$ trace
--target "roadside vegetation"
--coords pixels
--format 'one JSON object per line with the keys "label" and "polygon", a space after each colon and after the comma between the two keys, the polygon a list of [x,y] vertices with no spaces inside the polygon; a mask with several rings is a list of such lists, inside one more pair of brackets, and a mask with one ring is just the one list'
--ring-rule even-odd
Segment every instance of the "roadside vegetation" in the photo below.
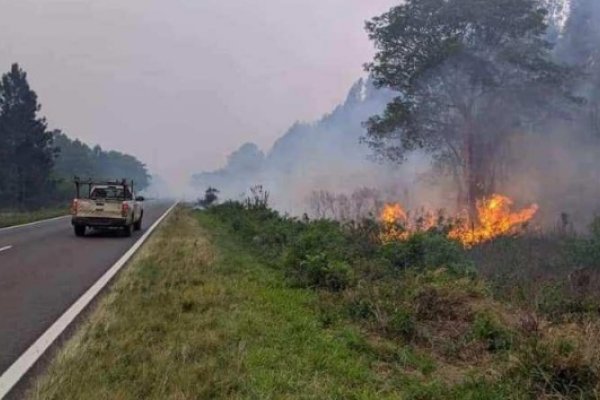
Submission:
{"label": "roadside vegetation", "polygon": [[528,399],[551,398],[594,399],[600,395],[600,333],[598,281],[590,267],[599,263],[597,251],[600,238],[596,222],[588,235],[579,236],[562,232],[501,238],[468,250],[435,229],[415,234],[406,239],[383,244],[379,238],[382,227],[373,220],[343,223],[330,220],[297,219],[281,215],[267,206],[266,197],[257,196],[242,203],[231,202],[208,209],[207,213],[224,222],[233,234],[266,264],[283,275],[288,287],[313,291],[318,299],[315,309],[324,332],[339,326],[352,327],[356,335],[352,347],[367,360],[380,394],[399,394],[408,399]]}
{"label": "roadside vegetation", "polygon": [[[31,391],[32,399],[94,398],[147,399],[235,398],[478,399],[593,399],[599,397],[600,351],[600,325],[597,299],[591,295],[584,300],[561,289],[559,275],[549,275],[529,285],[508,274],[488,275],[484,259],[513,256],[522,263],[511,267],[522,272],[534,267],[535,237],[506,238],[469,250],[433,230],[413,235],[406,240],[382,244],[379,237],[381,226],[371,219],[356,223],[290,218],[268,208],[266,194],[259,192],[245,202],[229,202],[196,212],[180,207],[132,263]],[[593,232],[584,238],[570,237],[563,257],[597,257],[588,250],[597,237]]]}
{"label": "roadside vegetation", "polygon": [[179,207],[125,271],[78,332],[67,344],[29,393],[31,399],[117,399],[354,398],[387,398],[397,389],[382,390],[384,383],[370,367],[372,356],[361,351],[363,339],[358,329],[350,325],[328,323],[324,330],[322,316],[318,312],[320,301],[317,292],[287,286],[283,272],[274,269],[254,254],[248,245],[232,236],[228,225],[212,213],[195,213]]}
{"label": "roadside vegetation", "polygon": [[55,207],[57,208],[47,208],[29,212],[22,212],[16,211],[12,212],[8,211],[0,211],[0,228],[24,224],[51,218],[67,215],[69,210],[66,208]]}

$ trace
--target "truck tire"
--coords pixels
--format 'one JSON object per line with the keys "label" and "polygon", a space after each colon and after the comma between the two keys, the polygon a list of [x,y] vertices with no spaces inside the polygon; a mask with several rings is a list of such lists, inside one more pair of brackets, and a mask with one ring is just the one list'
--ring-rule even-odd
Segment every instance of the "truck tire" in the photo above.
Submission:
{"label": "truck tire", "polygon": [[133,224],[130,224],[123,227],[123,230],[125,237],[131,237],[133,232]]}
{"label": "truck tire", "polygon": [[142,217],[140,217],[140,219],[136,222],[134,224],[134,230],[136,231],[140,231],[142,228]]}
{"label": "truck tire", "polygon": [[84,225],[74,225],[74,232],[77,237],[81,237],[85,236],[86,228],[86,226]]}

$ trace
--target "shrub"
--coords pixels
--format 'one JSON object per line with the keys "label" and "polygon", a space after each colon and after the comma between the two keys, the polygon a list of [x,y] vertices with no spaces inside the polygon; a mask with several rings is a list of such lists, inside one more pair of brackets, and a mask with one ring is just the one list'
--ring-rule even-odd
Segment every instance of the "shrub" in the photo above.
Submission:
{"label": "shrub", "polygon": [[306,287],[319,287],[337,291],[344,289],[352,283],[354,274],[350,264],[354,252],[350,238],[343,232],[339,224],[331,221],[317,221],[306,223],[303,227],[290,242],[286,249],[283,263],[286,273],[295,284]]}
{"label": "shrub", "polygon": [[595,268],[600,267],[600,217],[595,217],[589,227],[589,235],[584,238],[575,238],[571,240],[571,252],[575,262],[581,267],[591,267]]}
{"label": "shrub", "polygon": [[406,241],[395,241],[382,245],[380,251],[380,255],[394,266],[398,268],[417,268],[438,267],[465,268],[469,265],[464,251],[460,244],[438,233],[430,232],[412,234]]}
{"label": "shrub", "polygon": [[564,340],[559,340],[554,343],[541,340],[533,337],[521,350],[520,362],[516,370],[517,378],[523,381],[521,385],[528,387],[532,395],[537,398],[563,398],[596,399],[599,388],[599,379],[597,367],[591,363],[581,349],[577,349],[573,344],[566,345]]}
{"label": "shrub", "polygon": [[292,279],[295,284],[304,287],[317,287],[326,288],[335,291],[342,290],[349,286],[352,279],[352,271],[348,264],[342,261],[336,260],[330,260],[325,253],[312,254],[306,254],[300,262],[289,264],[288,274]]}
{"label": "shrub", "polygon": [[486,341],[487,349],[493,352],[501,350],[509,350],[512,346],[513,336],[510,332],[503,328],[499,322],[489,313],[481,313],[477,314],[473,323],[472,332],[475,339]]}
{"label": "shrub", "polygon": [[403,308],[401,308],[394,311],[388,324],[388,329],[391,334],[399,336],[408,340],[412,339],[414,337],[416,330],[416,317],[412,311]]}

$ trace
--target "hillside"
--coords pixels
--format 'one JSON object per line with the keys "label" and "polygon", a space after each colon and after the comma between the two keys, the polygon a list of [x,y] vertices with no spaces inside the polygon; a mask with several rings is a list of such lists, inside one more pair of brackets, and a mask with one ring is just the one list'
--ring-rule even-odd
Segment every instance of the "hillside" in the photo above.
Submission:
{"label": "hillside", "polygon": [[384,189],[410,182],[418,175],[414,171],[425,170],[426,163],[416,157],[400,171],[387,164],[375,162],[369,159],[370,149],[359,141],[366,134],[363,124],[368,118],[381,112],[392,97],[392,93],[376,89],[369,79],[361,79],[352,86],[344,102],[315,123],[296,123],[274,143],[273,147],[265,154],[254,143],[246,143],[228,157],[228,163],[219,170],[195,174],[190,182],[200,195],[209,185],[218,188],[223,198],[239,199],[251,186],[262,185],[270,192],[273,203],[278,209],[299,213],[306,211],[308,198],[313,191],[325,190],[337,193],[347,193],[361,187],[379,188]]}

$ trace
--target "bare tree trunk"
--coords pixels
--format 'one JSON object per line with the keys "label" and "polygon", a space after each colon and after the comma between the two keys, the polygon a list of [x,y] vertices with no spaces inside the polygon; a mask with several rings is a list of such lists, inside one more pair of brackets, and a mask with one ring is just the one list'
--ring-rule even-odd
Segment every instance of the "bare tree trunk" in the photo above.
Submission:
{"label": "bare tree trunk", "polygon": [[464,149],[465,171],[465,185],[466,189],[463,207],[467,210],[470,220],[473,221],[476,216],[476,207],[478,179],[478,175],[477,166],[475,160],[475,142],[474,125],[469,115],[466,122]]}

